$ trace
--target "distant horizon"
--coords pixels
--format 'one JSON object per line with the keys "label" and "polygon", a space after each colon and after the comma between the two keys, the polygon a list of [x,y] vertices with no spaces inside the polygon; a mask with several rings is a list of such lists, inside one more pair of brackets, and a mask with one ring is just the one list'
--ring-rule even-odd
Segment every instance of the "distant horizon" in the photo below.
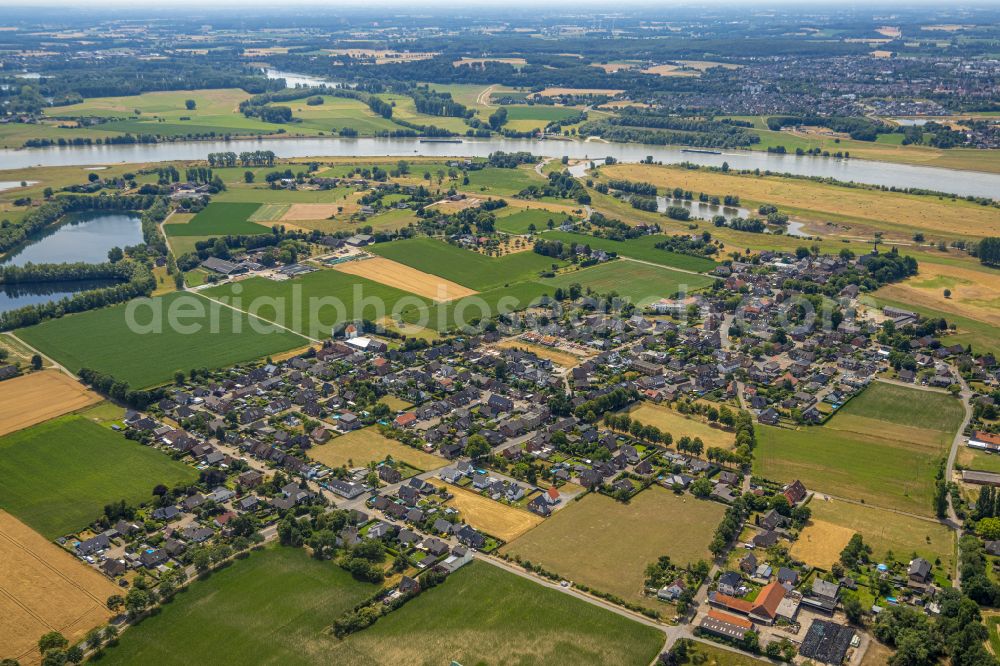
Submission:
{"label": "distant horizon", "polygon": [[[86,8],[97,13],[108,7],[130,7],[136,14],[148,9],[158,13],[165,9],[195,7],[208,11],[236,6],[283,11],[298,8],[322,8],[326,14],[335,14],[340,10],[389,10],[398,11],[447,8],[457,14],[463,14],[463,8],[457,8],[443,0],[420,0],[416,2],[403,2],[399,0],[342,0],[333,6],[326,0],[292,0],[278,8],[263,0],[169,0],[152,0],[140,8],[127,0],[106,0],[99,9],[84,0],[31,0],[19,2],[0,11],[0,23],[4,20],[4,12],[36,8]],[[757,7],[761,9],[837,9],[843,11],[872,12],[882,8],[897,9],[940,7],[939,3],[928,0],[880,0],[876,3],[840,2],[828,0],[697,0],[677,2],[668,7],[655,0],[633,0],[610,9],[605,3],[594,0],[553,0],[546,5],[545,14],[574,9],[603,10],[596,13],[603,15],[615,15],[633,9],[653,6],[665,11],[671,9],[694,9],[702,6],[721,7]],[[489,10],[489,14],[498,15],[520,7],[530,7],[537,10],[537,4],[526,0],[512,0],[501,8],[486,0],[468,0],[463,6]],[[1000,0],[971,0],[939,9],[943,15],[965,8],[1000,8]]]}

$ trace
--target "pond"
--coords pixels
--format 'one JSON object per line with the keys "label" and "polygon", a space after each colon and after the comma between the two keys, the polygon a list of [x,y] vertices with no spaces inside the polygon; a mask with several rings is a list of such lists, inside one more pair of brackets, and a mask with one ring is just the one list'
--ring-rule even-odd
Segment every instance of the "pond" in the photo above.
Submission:
{"label": "pond", "polygon": [[[728,221],[732,221],[735,217],[746,218],[756,216],[754,212],[741,206],[728,206],[684,199],[678,199],[669,197],[657,196],[657,212],[665,214],[669,206],[680,206],[689,210],[693,219],[711,221],[717,215],[721,215]],[[790,221],[784,231],[786,235],[807,238],[811,235],[804,232],[804,222]],[[776,228],[769,227],[767,233],[774,233]]]}
{"label": "pond", "polygon": [[326,79],[309,75],[283,71],[271,68],[265,68],[265,74],[268,79],[284,79],[287,87],[292,88],[303,86],[304,87],[315,87],[323,85],[330,87],[340,87],[340,83]]}
{"label": "pond", "polygon": [[0,260],[0,264],[23,265],[27,263],[71,263],[75,262],[98,263],[107,261],[107,252],[114,247],[123,247],[140,244],[143,240],[139,215],[131,212],[107,211],[92,211],[69,215],[64,222],[50,227],[30,237],[28,241],[10,252]]}
{"label": "pond", "polygon": [[83,281],[64,281],[26,284],[0,285],[0,313],[5,312],[29,305],[34,305],[56,301],[79,292],[107,287],[113,285],[115,281],[105,280],[87,280]]}
{"label": "pond", "polygon": [[31,186],[37,184],[38,181],[0,181],[0,192],[17,188]]}

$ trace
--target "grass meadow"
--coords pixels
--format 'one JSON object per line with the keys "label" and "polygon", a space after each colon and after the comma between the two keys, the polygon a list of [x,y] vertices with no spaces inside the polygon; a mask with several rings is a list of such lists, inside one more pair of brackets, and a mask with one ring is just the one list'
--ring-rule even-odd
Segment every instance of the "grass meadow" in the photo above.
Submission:
{"label": "grass meadow", "polygon": [[[175,372],[205,367],[217,368],[253,360],[299,347],[309,342],[299,335],[283,330],[260,334],[251,327],[250,317],[190,293],[175,293],[149,300],[149,307],[138,306],[135,318],[138,323],[147,324],[153,321],[153,312],[162,311],[164,324],[162,332],[143,333],[130,330],[126,314],[129,305],[122,305],[70,315],[18,330],[16,334],[29,344],[74,372],[86,367],[108,373],[136,388],[149,386],[172,380]],[[182,324],[201,324],[199,330],[188,333],[166,326],[170,311],[180,312],[203,307],[204,316],[181,319]],[[212,332],[212,320],[218,322],[217,332]]]}
{"label": "grass meadow", "polygon": [[555,262],[550,258],[531,252],[522,252],[510,254],[497,258],[490,257],[454,246],[437,239],[423,237],[377,244],[367,248],[374,253],[425,272],[431,273],[478,291],[482,291],[509,284],[535,279],[541,271],[549,270]]}
{"label": "grass meadow", "polygon": [[123,499],[132,504],[150,500],[152,490],[158,483],[170,486],[195,481],[197,474],[194,469],[173,460],[163,453],[128,440],[122,435],[79,416],[70,414],[0,438],[0,506],[49,539],[79,531],[99,517],[105,504]]}
{"label": "grass meadow", "polygon": [[[204,291],[205,296],[249,311],[264,320],[278,323],[310,336],[328,336],[332,327],[345,321],[363,318],[374,321],[387,314],[403,299],[413,307],[426,306],[430,301],[410,293],[357,276],[333,270],[319,270],[288,281],[275,281],[259,277],[254,277],[235,283],[221,285]],[[335,299],[346,306],[342,310],[314,299]],[[381,311],[382,303],[389,312]]]}
{"label": "grass meadow", "polygon": [[682,286],[689,291],[709,286],[714,280],[710,277],[675,271],[665,267],[653,266],[624,259],[620,259],[580,270],[560,274],[554,278],[541,280],[543,284],[566,288],[575,283],[579,283],[585,291],[589,289],[598,294],[607,294],[614,292],[637,306],[641,307],[662,298],[668,298],[679,292]]}
{"label": "grass meadow", "polygon": [[378,590],[378,586],[356,581],[345,571],[333,564],[312,559],[305,550],[276,547],[257,552],[202,581],[195,582],[159,612],[123,634],[117,646],[108,649],[98,663],[110,665],[148,663],[179,666],[194,663],[232,664],[247,663],[276,663],[295,665],[330,663],[325,657],[338,642],[327,632],[334,619]]}
{"label": "grass meadow", "polygon": [[754,472],[775,481],[788,482],[798,478],[810,489],[887,508],[931,516],[935,470],[962,417],[961,403],[947,395],[876,382],[822,426],[793,429],[762,426],[757,427],[759,445],[755,453]]}
{"label": "grass meadow", "polygon": [[213,202],[199,212],[185,224],[172,223],[164,225],[164,230],[168,236],[209,236],[246,235],[270,233],[270,228],[250,221],[249,218],[261,207],[257,203],[225,203]]}
{"label": "grass meadow", "polygon": [[352,635],[334,648],[329,656],[338,663],[374,665],[409,664],[518,664],[524,666],[561,663],[585,666],[647,666],[663,646],[663,635],[658,629],[646,626],[555,590],[549,589],[484,562],[476,561],[456,572],[442,585],[426,592],[366,630]]}
{"label": "grass meadow", "polygon": [[727,194],[739,195],[747,208],[766,203],[777,205],[782,211],[805,218],[900,232],[909,236],[917,231],[966,237],[1000,235],[1000,218],[991,209],[972,202],[877,190],[852,189],[800,179],[771,176],[749,176],[671,167],[636,165],[616,165],[601,168],[602,178],[621,178],[649,182],[660,188],[680,188],[720,196]]}
{"label": "grass meadow", "polygon": [[[898,559],[909,559],[913,552],[934,564],[939,558],[942,564],[936,567],[950,576],[954,563],[955,553],[955,535],[945,526],[933,520],[925,520],[863,505],[835,500],[823,500],[815,498],[809,504],[812,514],[812,523],[806,527],[791,549],[792,555],[798,557],[800,545],[806,540],[823,539],[841,530],[845,530],[847,540],[855,532],[861,534],[865,542],[872,547],[876,558],[884,558],[890,551]],[[810,564],[827,568],[837,559],[846,542],[834,553],[831,547],[825,561],[806,561]]]}
{"label": "grass meadow", "polygon": [[385,437],[374,426],[354,431],[335,438],[324,444],[315,446],[308,451],[309,457],[330,467],[339,467],[343,465],[350,467],[366,466],[370,462],[381,462],[388,457],[405,463],[423,471],[427,471],[443,467],[447,461],[443,459]]}
{"label": "grass meadow", "polygon": [[657,243],[662,242],[665,237],[658,235],[649,235],[623,241],[598,238],[593,236],[571,232],[551,231],[543,235],[544,240],[557,240],[566,243],[574,243],[588,245],[593,249],[599,249],[609,252],[614,252],[623,257],[627,257],[668,267],[697,272],[708,272],[718,265],[710,259],[672,252],[654,247]]}
{"label": "grass meadow", "polygon": [[540,565],[567,579],[663,611],[665,605],[642,595],[645,567],[662,555],[669,555],[674,562],[681,565],[711,558],[708,548],[714,532],[725,510],[723,504],[695,499],[689,495],[678,496],[661,487],[653,486],[637,494],[627,505],[601,494],[589,494],[561,509],[540,525],[504,547],[503,552]]}
{"label": "grass meadow", "polygon": [[569,660],[576,664],[646,666],[664,643],[661,632],[484,563],[474,562],[367,629],[339,641],[328,632],[333,620],[376,591],[378,586],[359,582],[334,564],[310,559],[304,549],[275,548],[259,551],[204,580],[195,583],[156,614],[122,635],[118,645],[108,649],[98,663],[112,664],[157,663],[167,666],[197,663],[276,663],[305,666],[332,663],[372,666],[395,664],[489,663],[544,664]]}
{"label": "grass meadow", "polygon": [[540,232],[548,228],[548,223],[550,219],[557,228],[570,217],[563,213],[558,213],[542,209],[526,209],[518,210],[514,209],[511,214],[498,216],[496,223],[496,227],[499,231],[512,234],[527,234],[531,232],[530,226],[534,225],[535,230]]}

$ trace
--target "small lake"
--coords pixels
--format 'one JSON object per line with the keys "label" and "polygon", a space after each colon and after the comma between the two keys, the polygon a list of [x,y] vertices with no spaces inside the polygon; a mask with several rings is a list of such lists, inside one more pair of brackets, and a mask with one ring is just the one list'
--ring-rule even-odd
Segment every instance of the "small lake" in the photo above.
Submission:
{"label": "small lake", "polygon": [[309,75],[283,71],[270,68],[265,68],[265,74],[268,79],[284,79],[287,87],[291,88],[300,87],[315,87],[323,85],[330,87],[340,87],[340,83],[326,79]]}
{"label": "small lake", "polygon": [[[657,212],[666,213],[668,206],[680,206],[689,210],[693,219],[712,221],[716,215],[722,215],[728,222],[737,217],[746,218],[756,216],[754,212],[741,206],[727,206],[698,201],[657,196]],[[800,237],[811,237],[803,231],[804,223],[790,220],[784,232],[786,235]],[[768,233],[774,233],[774,228],[768,226]]]}
{"label": "small lake", "polygon": [[137,245],[143,241],[139,214],[128,212],[89,211],[68,216],[67,220],[34,235],[25,244],[13,250],[0,260],[0,264],[23,265],[27,263],[71,263],[75,262],[98,263],[107,261],[107,254],[110,248]]}
{"label": "small lake", "polygon": [[27,284],[0,285],[0,313],[26,306],[56,301],[79,292],[107,287],[113,285],[115,281],[105,280],[87,280],[81,281],[50,282]]}
{"label": "small lake", "polygon": [[0,181],[0,192],[8,190],[22,187],[22,182],[25,187],[31,186],[37,184],[38,181]]}

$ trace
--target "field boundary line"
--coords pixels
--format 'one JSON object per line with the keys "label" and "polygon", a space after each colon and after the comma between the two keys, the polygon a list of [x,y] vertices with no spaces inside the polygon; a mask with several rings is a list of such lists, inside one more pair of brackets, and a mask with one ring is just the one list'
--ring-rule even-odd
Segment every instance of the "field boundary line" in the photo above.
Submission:
{"label": "field boundary line", "polygon": [[660,264],[624,255],[619,254],[619,257],[624,260],[650,266],[661,269],[706,277],[707,274],[687,269]]}
{"label": "field boundary line", "polygon": [[322,340],[310,337],[293,329],[273,321],[264,318],[258,315],[250,313],[225,302],[212,298],[198,291],[193,291],[193,293],[212,302],[258,320],[275,326],[303,338],[313,343],[322,344]]}
{"label": "field boundary line", "polygon": [[19,337],[12,331],[8,331],[3,334],[15,339],[27,348],[44,359],[46,359],[51,363],[53,367],[61,371],[73,379],[78,380],[78,376],[70,371],[64,366],[51,357],[43,353],[39,350],[28,343],[23,339]]}
{"label": "field boundary line", "polygon": [[857,505],[878,510],[886,511],[928,522],[944,525],[947,527],[951,527],[947,522],[933,517],[917,514],[901,510],[843,497],[831,494],[817,489],[813,494],[818,494],[834,500]]}
{"label": "field boundary line", "polygon": [[105,602],[73,580],[47,562],[34,552],[5,532],[0,531],[0,538],[1,536],[30,557],[36,560],[44,567],[73,587],[77,589],[100,607],[104,607]]}
{"label": "field boundary line", "polygon": [[[53,625],[26,606],[16,597],[5,588],[0,585],[0,594],[2,594],[9,599],[23,611],[43,625],[51,630],[57,629]],[[30,653],[34,648],[28,648],[30,649],[21,655]]]}

